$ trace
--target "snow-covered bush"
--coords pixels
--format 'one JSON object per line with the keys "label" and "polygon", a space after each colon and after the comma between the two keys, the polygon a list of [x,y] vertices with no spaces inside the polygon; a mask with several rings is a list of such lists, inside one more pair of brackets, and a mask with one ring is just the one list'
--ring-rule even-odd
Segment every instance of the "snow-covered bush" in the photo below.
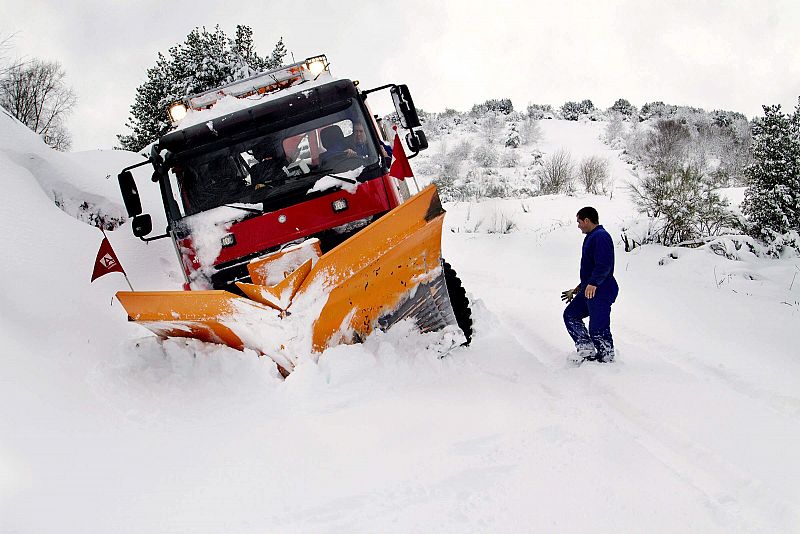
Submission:
{"label": "snow-covered bush", "polygon": [[788,246],[800,254],[797,237],[800,232],[800,103],[793,114],[783,114],[780,105],[764,106],[764,116],[755,120],[752,127],[754,163],[747,169],[748,184],[742,210],[748,221],[748,233],[771,246],[773,255],[779,256]]}
{"label": "snow-covered bush", "polygon": [[487,172],[480,178],[480,182],[475,189],[476,197],[481,198],[505,198],[513,196],[510,185],[507,179],[501,175],[491,174]]}
{"label": "snow-covered bush", "polygon": [[467,139],[463,138],[459,141],[458,141],[448,153],[448,156],[462,161],[467,159],[471,156],[473,148],[471,142]]}
{"label": "snow-covered bush", "polygon": [[481,145],[480,145],[474,149],[472,157],[473,161],[480,167],[491,167],[496,165],[498,161],[498,154],[493,144],[487,142]]}
{"label": "snow-covered bush", "polygon": [[738,112],[719,110],[715,110],[710,113],[710,116],[716,126],[723,128],[733,126],[736,122],[746,121],[746,117],[742,114]]}
{"label": "snow-covered bush", "polygon": [[544,160],[537,173],[538,181],[538,194],[542,195],[555,194],[571,194],[575,191],[574,182],[574,167],[570,153],[564,149],[560,149]]}
{"label": "snow-covered bush", "polygon": [[589,98],[580,102],[568,101],[563,104],[561,108],[561,116],[566,120],[576,121],[579,120],[580,116],[588,114],[595,109],[593,104]]}
{"label": "snow-covered bush", "polygon": [[611,106],[610,111],[615,113],[622,117],[626,120],[630,120],[635,117],[638,121],[637,111],[636,107],[632,105],[629,101],[623,98],[620,98]]}
{"label": "snow-covered bush", "polygon": [[543,105],[537,104],[529,104],[527,107],[527,114],[530,119],[534,120],[551,119],[555,118],[555,113],[551,105],[547,104]]}
{"label": "snow-covered bush", "polygon": [[677,106],[665,104],[664,102],[658,101],[644,104],[640,110],[639,117],[641,121],[647,120],[653,118],[670,118],[677,112]]}
{"label": "snow-covered bush", "polygon": [[645,149],[647,142],[648,135],[650,131],[650,126],[646,123],[632,121],[624,137],[625,147],[625,154],[629,156],[636,162],[643,162],[645,155]]}
{"label": "snow-covered bush", "polygon": [[610,179],[609,172],[609,164],[608,160],[597,156],[590,156],[583,159],[578,167],[578,180],[588,194],[604,195],[609,192]]}
{"label": "snow-covered bush", "polygon": [[518,148],[522,143],[521,137],[518,131],[512,128],[512,129],[507,136],[505,143],[505,147],[512,148]]}
{"label": "snow-covered bush", "polygon": [[604,130],[603,139],[607,144],[613,148],[624,148],[625,144],[624,138],[626,131],[625,125],[623,122],[623,115],[619,113],[615,112],[611,114]]}
{"label": "snow-covered bush", "polygon": [[426,172],[430,172],[433,176],[432,181],[436,185],[442,200],[446,201],[455,200],[457,185],[460,176],[461,166],[464,160],[463,153],[469,153],[471,148],[466,140],[457,143],[452,150],[448,150],[447,140],[443,139],[439,147],[438,153],[430,165],[433,167],[432,172],[426,169]]}
{"label": "snow-covered bush", "polygon": [[494,112],[488,112],[478,120],[480,126],[480,130],[488,142],[493,142],[501,131],[505,123],[505,119],[496,113]]}
{"label": "snow-covered bush", "polygon": [[509,150],[504,150],[500,158],[500,166],[507,168],[513,168],[518,166],[520,159],[518,151],[513,149]]}
{"label": "snow-covered bush", "polygon": [[471,109],[470,113],[476,116],[480,116],[490,112],[498,113],[508,115],[514,111],[513,105],[510,99],[506,98],[501,99],[494,99],[488,100],[481,104],[475,104]]}
{"label": "snow-covered bush", "polygon": [[639,212],[646,215],[650,220],[647,235],[638,236],[639,243],[657,243],[669,246],[677,245],[707,237],[719,235],[737,225],[736,219],[728,209],[728,202],[717,193],[711,180],[694,166],[688,165],[679,168],[665,167],[653,169],[641,176],[638,184],[633,183],[629,184],[632,199]]}

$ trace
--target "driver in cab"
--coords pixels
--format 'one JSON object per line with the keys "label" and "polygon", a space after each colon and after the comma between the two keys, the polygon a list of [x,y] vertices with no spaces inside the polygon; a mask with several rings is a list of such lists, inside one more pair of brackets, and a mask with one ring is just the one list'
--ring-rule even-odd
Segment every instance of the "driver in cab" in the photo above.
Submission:
{"label": "driver in cab", "polygon": [[321,141],[323,146],[327,151],[321,155],[323,164],[352,158],[357,159],[368,159],[374,156],[367,139],[367,134],[364,124],[356,121],[353,125],[353,134],[348,138],[345,137],[341,129],[338,125],[333,125],[326,128],[321,131]]}

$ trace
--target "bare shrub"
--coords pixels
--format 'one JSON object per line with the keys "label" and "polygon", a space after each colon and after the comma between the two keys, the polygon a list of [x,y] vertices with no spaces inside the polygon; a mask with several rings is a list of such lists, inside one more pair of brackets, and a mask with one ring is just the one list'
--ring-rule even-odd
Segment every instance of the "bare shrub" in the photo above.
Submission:
{"label": "bare shrub", "polygon": [[70,114],[76,103],[76,97],[73,90],[65,84],[66,74],[59,63],[35,59],[29,62],[15,64],[9,67],[0,80],[0,105],[29,128],[41,136],[46,143],[55,149],[64,151],[70,149],[71,137],[65,126],[66,117]]}
{"label": "bare shrub", "polygon": [[492,214],[488,221],[485,222],[485,229],[487,233],[494,234],[509,234],[517,228],[517,224],[514,220],[498,209]]}
{"label": "bare shrub", "polygon": [[609,164],[608,160],[597,156],[589,156],[581,161],[578,168],[578,180],[585,189],[587,193],[598,195],[604,195],[608,193],[609,187]]}
{"label": "bare shrub", "polygon": [[667,120],[660,120],[656,123],[654,131],[649,132],[645,146],[645,163],[652,168],[661,171],[675,171],[687,163],[691,138],[691,134],[687,126],[675,120],[669,119]]}
{"label": "bare shrub", "polygon": [[553,194],[570,194],[574,192],[574,165],[570,153],[564,149],[560,149],[549,157],[545,159],[538,171],[539,185],[538,194],[542,195]]}

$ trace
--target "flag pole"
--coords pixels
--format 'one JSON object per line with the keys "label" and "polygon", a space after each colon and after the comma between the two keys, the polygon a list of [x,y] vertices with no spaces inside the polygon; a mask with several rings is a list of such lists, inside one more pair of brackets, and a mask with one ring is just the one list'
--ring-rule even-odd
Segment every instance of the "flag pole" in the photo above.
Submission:
{"label": "flag pole", "polygon": [[132,292],[134,292],[134,290],[128,277],[126,272],[123,271],[123,276],[124,274],[125,279],[128,284],[131,291]]}
{"label": "flag pole", "polygon": [[[127,283],[131,291],[132,292],[136,291],[134,290],[126,272],[122,268],[122,272]],[[105,239],[108,239],[106,234],[102,226],[98,226],[101,231]]]}

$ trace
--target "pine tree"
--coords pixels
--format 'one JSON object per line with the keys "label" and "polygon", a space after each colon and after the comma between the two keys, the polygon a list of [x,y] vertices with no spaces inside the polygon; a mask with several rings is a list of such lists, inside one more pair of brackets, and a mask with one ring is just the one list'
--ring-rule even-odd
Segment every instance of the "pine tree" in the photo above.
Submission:
{"label": "pine tree", "polygon": [[138,87],[134,103],[131,107],[130,116],[126,126],[132,130],[131,134],[117,136],[123,149],[139,151],[166,133],[170,126],[167,117],[167,107],[172,103],[193,94],[211,89],[280,66],[287,52],[282,37],[269,57],[260,57],[253,47],[252,29],[247,26],[237,25],[235,39],[230,39],[217,25],[212,33],[200,27],[191,31],[184,42],[170,48],[166,56],[159,52],[156,65],[147,70],[147,81]]}
{"label": "pine tree", "polygon": [[[764,117],[755,120],[752,127],[752,142],[754,163],[746,170],[748,182],[742,209],[749,222],[749,233],[754,237],[772,245],[770,253],[779,254],[785,243],[797,248],[798,243],[797,232],[800,232],[800,101],[793,115],[782,113],[780,105],[764,106]],[[786,234],[795,233],[793,237]]]}
{"label": "pine tree", "polygon": [[620,98],[612,105],[611,110],[620,114],[626,117],[631,117],[636,114],[637,110],[629,101],[623,98]]}

